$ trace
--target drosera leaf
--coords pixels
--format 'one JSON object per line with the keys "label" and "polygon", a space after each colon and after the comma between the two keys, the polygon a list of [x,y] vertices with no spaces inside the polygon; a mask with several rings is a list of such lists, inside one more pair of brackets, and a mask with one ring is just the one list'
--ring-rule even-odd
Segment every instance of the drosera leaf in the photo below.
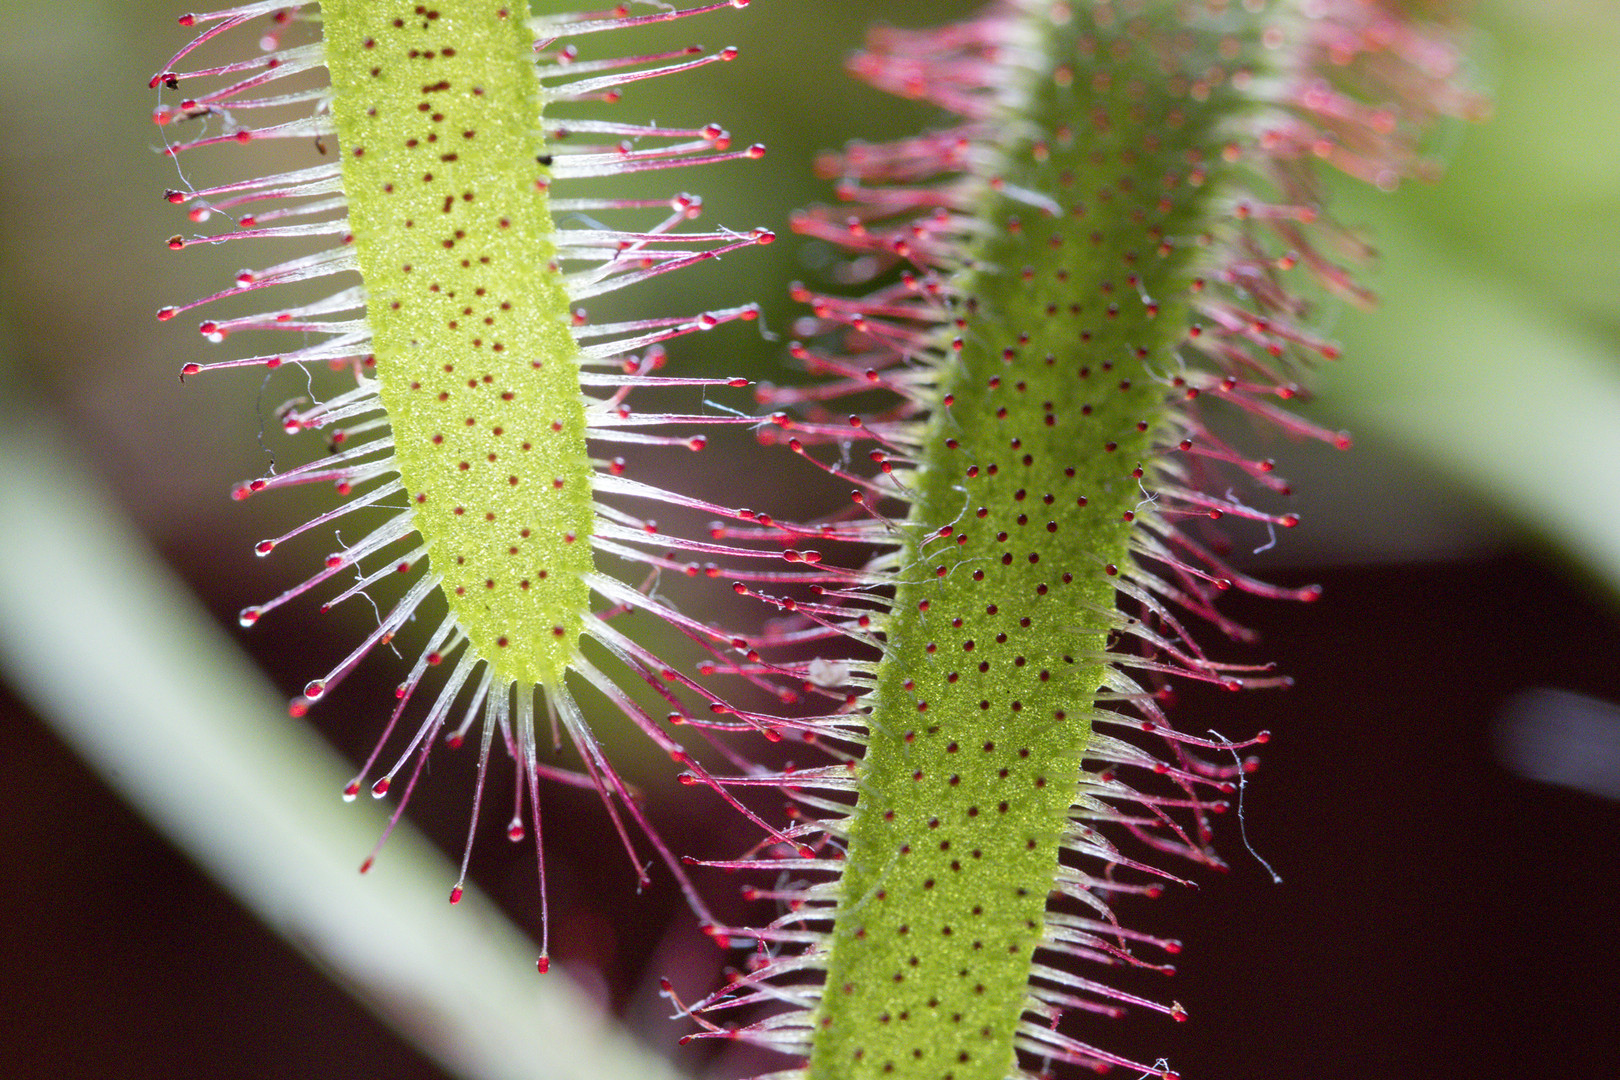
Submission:
{"label": "drosera leaf", "polygon": [[[441,594],[448,607],[412,663],[378,746],[343,793],[386,795],[402,780],[396,823],[436,740],[458,745],[478,726],[478,785],[454,903],[461,897],[486,774],[497,737],[520,773],[508,835],[541,844],[540,778],[594,786],[643,878],[629,825],[638,826],[674,874],[701,920],[714,920],[595,739],[575,694],[587,684],[674,759],[705,776],[666,728],[712,697],[607,620],[626,609],[653,614],[711,650],[731,645],[733,633],[678,614],[642,584],[626,584],[598,563],[604,553],[645,573],[671,565],[670,553],[715,547],[664,535],[622,501],[691,505],[730,519],[742,513],[636,481],[612,450],[624,443],[701,450],[700,425],[752,422],[742,415],[635,412],[626,400],[633,388],[747,385],[742,378],[691,379],[662,375],[666,341],[758,316],[753,305],[595,325],[579,302],[774,238],[767,230],[681,230],[701,213],[701,198],[681,192],[655,201],[611,197],[579,180],[762,156],[762,145],[738,146],[718,123],[686,128],[565,117],[572,102],[616,99],[632,84],[734,59],[737,50],[684,48],[655,55],[584,57],[576,41],[609,31],[747,5],[746,1],[531,17],[497,0],[327,0],[317,15],[263,2],[180,19],[199,32],[151,82],[188,95],[155,111],[160,127],[201,126],[201,134],[165,144],[172,156],[275,139],[309,140],[329,161],[277,174],[164,193],[197,223],[224,219],[224,231],[170,239],[170,248],[240,240],[313,241],[327,246],[237,276],[232,285],[198,302],[162,308],[158,318],[280,285],[313,282],[330,287],[328,295],[239,317],[207,319],[199,329],[213,343],[248,331],[293,330],[299,342],[283,351],[184,365],[182,377],[233,367],[330,367],[353,377],[347,390],[278,411],[286,432],[324,431],[331,454],[239,485],[236,498],[290,485],[333,484],[346,502],[256,546],[267,557],[286,541],[368,509],[382,520],[329,555],[316,575],[240,616],[250,626],[309,591],[333,592],[322,608],[403,583],[375,629],[340,664],[308,684],[289,710],[300,716]],[[185,72],[194,52],[257,32],[260,53]],[[585,772],[569,774],[541,761],[537,723],[576,747]],[[625,689],[647,683],[668,700],[668,716],[655,716]],[[593,640],[618,669],[605,672],[580,646]],[[321,40],[292,43],[302,23],[319,24]],[[423,687],[432,699],[419,720],[408,710]]]}
{"label": "drosera leaf", "polygon": [[[1229,566],[1205,532],[1211,519],[1242,518],[1271,533],[1298,524],[1274,467],[1227,444],[1209,418],[1221,410],[1344,447],[1350,439],[1288,413],[1299,369],[1338,351],[1310,328],[1291,270],[1357,303],[1371,299],[1331,251],[1361,247],[1326,219],[1309,166],[1320,158],[1382,189],[1421,166],[1411,140],[1434,113],[1467,111],[1468,98],[1450,85],[1456,60],[1441,40],[1365,3],[1078,4],[1009,0],[966,22],[926,31],[877,30],[851,67],[870,83],[954,112],[956,126],[881,145],[854,143],[825,162],[845,205],[801,215],[797,230],[855,253],[847,276],[874,278],[875,291],[856,299],[797,288],[810,310],[793,354],[826,382],[764,391],[776,441],[851,484],[854,510],[811,525],[825,538],[878,545],[880,554],[834,589],[817,581],[812,601],[738,585],[793,615],[759,651],[798,679],[832,706],[804,729],[847,755],[844,764],[735,778],[734,784],[778,784],[797,804],[795,841],[816,849],[811,859],[781,847],[720,865],[778,870],[780,917],[755,930],[770,958],[692,1009],[712,1022],[743,1007],[776,1005],[767,1016],[700,1035],[753,1041],[797,1057],[816,1080],[896,1076],[967,1080],[1048,1077],[1054,1063],[1171,1076],[1059,1026],[1067,1012],[1117,1013],[1134,1004],[1183,1020],[1187,1011],[1069,970],[1074,959],[1167,971],[1176,942],[1122,927],[1113,902],[1183,881],[1159,855],[1217,867],[1211,823],[1252,763],[1240,753],[1266,736],[1236,742],[1176,732],[1165,712],[1178,679],[1229,689],[1287,686],[1286,676],[1212,659],[1184,624],[1190,612],[1234,639],[1248,636],[1213,606],[1228,588],[1309,601],[1319,590],[1269,587]],[[886,411],[839,414],[832,401],[880,388],[893,395]],[[871,652],[806,658],[844,636]],[[851,468],[863,452],[878,471]]]}

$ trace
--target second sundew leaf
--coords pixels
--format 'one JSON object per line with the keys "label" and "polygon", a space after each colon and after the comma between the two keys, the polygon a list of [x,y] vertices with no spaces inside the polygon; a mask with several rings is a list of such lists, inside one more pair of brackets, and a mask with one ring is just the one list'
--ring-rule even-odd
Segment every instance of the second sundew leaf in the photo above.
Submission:
{"label": "second sundew leaf", "polygon": [[502,7],[479,4],[450,18],[421,5],[327,0],[321,8],[355,252],[365,281],[380,396],[390,418],[401,481],[415,503],[414,519],[459,625],[500,678],[555,687],[573,657],[588,608],[594,509],[577,345],[569,327],[569,299],[560,278],[545,185],[549,181],[531,29]]}
{"label": "second sundew leaf", "polygon": [[1173,22],[1094,23],[1084,13],[1029,44],[1045,62],[1028,73],[1027,102],[973,214],[990,236],[959,280],[961,319],[939,392],[952,403],[934,414],[910,480],[914,494],[872,707],[872,721],[847,861],[810,1076],[828,1078],[886,1074],[999,1080],[1009,1074],[1037,947],[1100,686],[1119,567],[1128,563],[1136,515],[1148,497],[1143,481],[1176,391],[1153,373],[1176,371],[1197,247],[1180,241],[1205,231],[1213,184],[1188,182],[1197,162],[1220,159],[1216,128],[1235,106],[1226,85],[1196,101],[1179,75],[1219,63],[1220,38],[1195,28],[1168,42]]}
{"label": "second sundew leaf", "polygon": [[[901,263],[886,285],[859,299],[796,290],[812,309],[793,354],[830,383],[765,391],[781,441],[844,481],[868,519],[837,515],[804,529],[882,550],[865,568],[806,577],[822,600],[755,594],[794,616],[756,647],[794,646],[774,667],[838,703],[831,715],[797,723],[815,740],[853,747],[844,764],[738,778],[738,784],[778,783],[798,804],[796,842],[818,847],[814,859],[779,845],[771,858],[722,865],[779,868],[781,914],[757,932],[783,952],[695,1008],[708,1013],[785,1000],[789,1010],[706,1036],[748,1039],[800,1057],[812,1080],[1047,1078],[1053,1063],[1171,1075],[1058,1029],[1067,1012],[1116,1014],[1130,1004],[1185,1018],[1185,1012],[1069,970],[1074,959],[1158,969],[1176,943],[1120,926],[1111,902],[1179,879],[1143,859],[1165,853],[1216,866],[1208,822],[1247,767],[1238,743],[1177,733],[1161,709],[1173,677],[1233,688],[1286,684],[1279,675],[1208,659],[1170,604],[1244,637],[1212,604],[1229,587],[1308,601],[1316,589],[1276,589],[1238,574],[1198,534],[1199,519],[1240,516],[1272,529],[1296,525],[1295,515],[1245,504],[1225,472],[1285,495],[1271,465],[1232,448],[1203,419],[1211,399],[1301,436],[1347,441],[1282,411],[1301,362],[1335,351],[1309,331],[1284,271],[1300,264],[1331,290],[1364,296],[1316,244],[1350,239],[1322,222],[1308,163],[1321,158],[1386,187],[1412,166],[1416,123],[1464,102],[1444,87],[1456,64],[1445,44],[1366,3],[1076,3],[1004,0],[974,19],[932,31],[876,31],[852,67],[869,82],[957,113],[958,126],[882,145],[852,144],[828,164],[849,207],[802,214],[797,230],[855,251],[853,279]],[[880,387],[899,399],[888,411],[834,420],[824,402]],[[875,651],[877,659],[802,659],[804,645],[844,635]],[[850,469],[852,440],[870,440],[874,476]],[[809,455],[816,443],[842,447],[835,463]]]}

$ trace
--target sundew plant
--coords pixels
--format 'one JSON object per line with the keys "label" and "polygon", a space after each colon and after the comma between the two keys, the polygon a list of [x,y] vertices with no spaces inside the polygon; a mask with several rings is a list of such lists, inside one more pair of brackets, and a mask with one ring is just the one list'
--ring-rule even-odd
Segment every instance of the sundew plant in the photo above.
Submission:
{"label": "sundew plant", "polygon": [[[159,124],[218,119],[215,131],[168,146],[178,156],[209,145],[281,138],[332,140],[331,162],[293,172],[167,194],[197,221],[230,213],[237,228],[169,245],[297,237],[326,238],[325,250],[238,274],[233,286],[196,304],[311,279],[336,278],[331,294],[311,302],[200,324],[202,335],[217,342],[244,330],[294,330],[300,343],[286,351],[184,366],[183,377],[235,366],[332,365],[354,371],[354,388],[311,405],[281,410],[286,431],[323,430],[334,451],[326,457],[240,485],[237,498],[292,484],[335,483],[345,503],[256,547],[266,557],[286,540],[372,506],[397,507],[382,523],[329,557],[313,577],[240,615],[246,627],[307,591],[334,583],[326,608],[392,577],[409,581],[402,595],[348,658],[306,686],[289,711],[299,717],[439,592],[450,607],[413,662],[382,740],[343,794],[384,796],[405,770],[401,808],[439,737],[457,745],[477,725],[481,778],[497,734],[519,769],[510,836],[524,837],[523,800],[537,848],[542,844],[537,781],[560,773],[539,759],[536,722],[564,732],[582,754],[587,774],[560,778],[597,787],[614,815],[645,819],[587,727],[567,675],[603,694],[681,762],[687,754],[621,685],[581,653],[580,639],[592,638],[634,678],[660,682],[664,665],[610,623],[612,613],[641,608],[694,627],[642,590],[596,568],[601,553],[658,564],[638,546],[657,536],[652,525],[601,497],[688,502],[627,476],[615,444],[704,445],[690,427],[724,418],[635,412],[624,400],[630,388],[714,383],[659,375],[665,340],[756,316],[755,307],[593,325],[576,303],[772,237],[768,231],[680,232],[702,201],[682,192],[656,204],[568,195],[569,183],[603,175],[762,155],[762,145],[729,150],[730,134],[715,124],[694,131],[557,118],[568,103],[614,96],[624,84],[733,58],[735,51],[581,60],[574,38],[723,7],[524,18],[499,3],[434,5],[326,2],[320,9],[321,42],[284,47],[272,36],[267,54],[183,74],[172,69],[200,45],[268,15],[276,27],[293,21],[281,4],[263,3],[181,20],[205,28],[152,82],[176,88],[202,78],[219,84],[157,111]],[[407,711],[430,668],[450,666],[422,717]],[[654,210],[642,227],[611,228],[588,215]],[[280,91],[281,84],[323,66],[327,84]],[[415,726],[391,762],[378,763],[401,722]],[[679,862],[644,828],[683,884]],[[563,214],[595,224],[559,227]],[[159,311],[171,319],[194,304]]]}
{"label": "sundew plant", "polygon": [[[182,95],[157,111],[173,154],[276,138],[314,141],[326,156],[311,167],[167,193],[216,229],[169,245],[305,238],[315,250],[251,271],[214,296],[161,310],[159,318],[266,289],[263,311],[201,323],[214,343],[252,329],[296,332],[284,350],[185,365],[187,377],[232,367],[330,367],[347,374],[347,388],[279,413],[287,432],[321,431],[331,453],[242,485],[238,497],[296,484],[335,484],[345,501],[257,547],[260,554],[361,511],[379,521],[298,586],[242,612],[249,626],[310,591],[332,603],[387,594],[374,632],[292,702],[298,717],[440,594],[448,612],[425,627],[376,750],[344,793],[410,796],[435,742],[478,740],[474,826],[496,742],[517,764],[512,836],[541,840],[540,781],[593,785],[630,853],[650,843],[718,943],[752,948],[745,971],[688,1009],[696,1036],[754,1041],[790,1056],[785,1075],[1001,1080],[1073,1066],[1171,1074],[1112,1051],[1067,1013],[1114,1015],[1130,1005],[1186,1016],[1098,976],[1092,965],[1167,970],[1176,941],[1121,922],[1118,900],[1181,882],[1185,864],[1217,865],[1210,818],[1224,810],[1263,735],[1236,743],[1168,715],[1176,679],[1236,689],[1285,685],[1285,676],[1206,653],[1189,624],[1245,638],[1214,606],[1225,589],[1310,601],[1316,590],[1271,588],[1228,565],[1210,521],[1238,517],[1272,532],[1297,525],[1278,474],[1224,434],[1250,419],[1342,446],[1348,439],[1287,412],[1302,369],[1337,352],[1311,325],[1302,290],[1368,301],[1344,266],[1366,252],[1326,216],[1313,171],[1322,163],[1384,189],[1418,168],[1417,136],[1437,114],[1467,112],[1452,50],[1439,35],[1358,0],[1098,3],[1004,0],[968,21],[929,31],[878,31],[851,66],[871,84],[943,108],[948,125],[888,144],[853,143],[821,163],[843,205],[799,214],[796,230],[850,251],[841,288],[792,286],[806,308],[787,353],[820,381],[757,390],[762,414],[638,412],[631,391],[731,383],[665,372],[664,341],[756,316],[755,306],[596,324],[582,303],[721,254],[754,289],[741,249],[773,239],[767,231],[695,230],[698,196],[636,201],[611,194],[614,175],[761,155],[722,130],[570,117],[569,106],[736,55],[683,49],[620,58],[586,47],[600,34],[744,3],[530,15],[490,1],[337,3],[295,12],[268,2],[181,19],[199,33],[152,81]],[[721,926],[601,749],[579,699],[608,701],[685,771],[765,831],[757,849],[716,865],[764,873],[749,893],[778,910],[753,927]],[[628,442],[698,451],[712,423],[758,426],[760,470],[811,462],[850,492],[821,519],[794,524],[639,481],[613,449]],[[757,627],[737,630],[661,599],[659,572],[713,578],[763,602]],[[710,654],[694,671],[665,661],[618,616],[653,614]],[[662,503],[714,516],[706,536],[664,535],[644,509]],[[747,747],[764,738],[822,756],[784,771],[751,764]],[[257,54],[199,68],[214,37],[257,37]],[[543,761],[545,742],[567,736],[584,762],[578,777]],[[729,775],[702,765],[675,737],[683,727],[712,742]],[[787,794],[791,812],[774,822],[746,796],[761,787]],[[279,299],[304,283],[320,284],[315,299]]]}

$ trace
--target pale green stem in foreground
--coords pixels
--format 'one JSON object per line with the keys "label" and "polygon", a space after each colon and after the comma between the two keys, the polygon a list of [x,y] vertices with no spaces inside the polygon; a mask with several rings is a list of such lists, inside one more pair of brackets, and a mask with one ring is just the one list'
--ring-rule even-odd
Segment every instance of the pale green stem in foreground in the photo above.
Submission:
{"label": "pale green stem in foreground", "polygon": [[381,810],[345,805],[337,795],[351,772],[305,725],[288,720],[283,701],[131,532],[122,515],[84,473],[51,424],[6,400],[0,456],[0,670],[37,712],[125,798],[253,912],[446,1069],[470,1080],[670,1080],[680,1074],[636,1044],[562,975],[536,976],[532,945],[486,900],[471,890],[455,909],[443,899],[457,871],[407,825],[396,829],[375,871],[362,879],[355,869],[383,827]]}

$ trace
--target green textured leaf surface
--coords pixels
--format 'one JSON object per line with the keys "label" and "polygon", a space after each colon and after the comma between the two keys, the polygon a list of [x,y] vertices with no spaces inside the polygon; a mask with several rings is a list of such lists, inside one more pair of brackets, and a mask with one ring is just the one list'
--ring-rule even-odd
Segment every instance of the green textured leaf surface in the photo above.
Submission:
{"label": "green textured leaf surface", "polygon": [[1191,77],[1248,50],[1245,41],[1182,27],[1162,4],[1154,16],[1119,22],[1080,7],[1069,24],[1050,30],[1048,67],[1031,75],[1029,112],[1011,121],[1001,176],[1007,185],[1056,201],[1058,214],[1008,195],[986,192],[981,220],[990,232],[961,285],[968,296],[957,351],[919,468],[907,481],[916,492],[875,698],[823,1004],[818,1014],[810,1075],[825,1080],[883,1076],[999,1080],[1013,1069],[1014,1038],[1086,744],[1120,566],[1152,482],[1152,450],[1170,405],[1186,393],[1167,384],[1189,324],[1186,305],[1221,148],[1216,127],[1242,104],[1223,80]]}
{"label": "green textured leaf surface", "polygon": [[351,225],[365,284],[381,394],[393,430],[400,473],[450,605],[473,647],[502,678],[554,686],[574,652],[587,606],[593,509],[576,345],[567,326],[569,303],[555,266],[540,123],[540,92],[528,26],[500,3],[463,1],[429,4],[328,1],[322,8]]}

